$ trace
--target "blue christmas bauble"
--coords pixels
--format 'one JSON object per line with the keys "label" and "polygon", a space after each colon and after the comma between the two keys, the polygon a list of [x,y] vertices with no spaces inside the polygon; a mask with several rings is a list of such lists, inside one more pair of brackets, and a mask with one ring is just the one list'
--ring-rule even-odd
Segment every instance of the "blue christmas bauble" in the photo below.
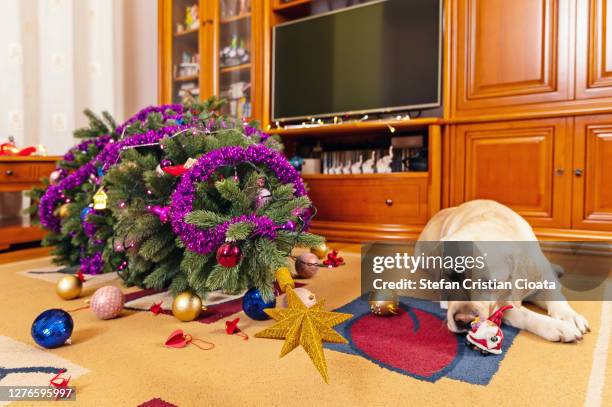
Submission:
{"label": "blue christmas bauble", "polygon": [[297,170],[300,171],[302,167],[304,160],[303,158],[298,156],[293,156],[289,161],[292,166]]}
{"label": "blue christmas bauble", "polygon": [[87,216],[93,209],[92,207],[86,206],[87,207],[83,208],[80,214],[80,219],[84,221]]}
{"label": "blue christmas bauble", "polygon": [[260,291],[255,288],[250,288],[245,294],[243,298],[242,304],[243,310],[251,319],[258,320],[262,321],[270,318],[264,311],[265,308],[271,308],[275,307],[276,303],[276,298],[269,302],[265,302],[261,295]]}
{"label": "blue christmas bauble", "polygon": [[35,342],[39,345],[45,348],[55,348],[64,344],[70,337],[73,331],[74,324],[71,315],[62,309],[50,309],[41,313],[33,322],[31,330],[31,334]]}

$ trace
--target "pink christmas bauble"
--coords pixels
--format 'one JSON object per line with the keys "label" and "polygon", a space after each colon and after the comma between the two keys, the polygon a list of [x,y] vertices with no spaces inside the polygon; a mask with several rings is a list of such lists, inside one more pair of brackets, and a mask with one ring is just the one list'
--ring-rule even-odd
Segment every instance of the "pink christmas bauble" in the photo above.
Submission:
{"label": "pink christmas bauble", "polygon": [[124,295],[120,289],[114,286],[105,286],[95,291],[90,302],[90,308],[98,318],[105,320],[114,318],[121,314],[124,304],[125,299]]}

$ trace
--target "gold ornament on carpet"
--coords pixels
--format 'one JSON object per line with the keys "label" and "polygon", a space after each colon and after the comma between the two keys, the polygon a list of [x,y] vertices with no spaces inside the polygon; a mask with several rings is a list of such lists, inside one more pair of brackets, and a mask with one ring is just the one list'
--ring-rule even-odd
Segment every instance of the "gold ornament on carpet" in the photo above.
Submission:
{"label": "gold ornament on carpet", "polygon": [[97,210],[103,210],[107,208],[107,202],[108,198],[107,195],[103,189],[104,188],[100,188],[94,195],[93,198],[93,208]]}
{"label": "gold ornament on carpet", "polygon": [[329,251],[328,247],[325,243],[321,243],[320,245],[313,247],[310,249],[311,253],[315,254],[319,259],[324,259]]}
{"label": "gold ornament on carpet", "polygon": [[351,318],[351,314],[332,312],[322,310],[323,302],[318,302],[309,308],[302,302],[293,289],[288,286],[286,292],[288,308],[268,308],[263,311],[278,322],[254,336],[260,338],[286,339],[281,352],[280,357],[284,356],[301,344],[326,383],[329,381],[326,362],[323,351],[323,342],[336,343],[347,343],[346,339],[331,328]]}
{"label": "gold ornament on carpet", "polygon": [[82,288],[82,282],[77,276],[73,275],[65,275],[58,280],[56,287],[56,292],[62,299],[69,300],[77,298],[81,294]]}
{"label": "gold ornament on carpet", "polygon": [[382,290],[376,290],[371,293],[369,299],[370,310],[374,314],[378,316],[388,316],[397,315],[399,312],[399,300],[397,295],[394,291]]}
{"label": "gold ornament on carpet", "polygon": [[207,308],[202,303],[200,297],[189,292],[183,292],[175,297],[172,306],[172,312],[175,317],[181,321],[188,322],[197,319],[201,312]]}
{"label": "gold ornament on carpet", "polygon": [[281,291],[285,292],[287,287],[295,288],[295,283],[288,268],[284,267],[280,267],[282,268],[277,269],[275,275],[277,281]]}

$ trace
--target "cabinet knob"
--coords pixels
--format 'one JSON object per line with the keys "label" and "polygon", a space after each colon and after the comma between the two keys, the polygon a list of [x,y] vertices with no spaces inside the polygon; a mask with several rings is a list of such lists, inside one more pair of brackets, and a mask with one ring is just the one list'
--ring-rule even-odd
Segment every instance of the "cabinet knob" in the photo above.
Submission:
{"label": "cabinet knob", "polygon": [[563,168],[559,168],[557,169],[556,170],[556,175],[560,176],[564,175],[565,170]]}
{"label": "cabinet knob", "polygon": [[393,204],[393,200],[391,199],[387,199],[386,198],[385,203],[388,206],[392,206]]}
{"label": "cabinet knob", "polygon": [[583,170],[579,168],[578,168],[574,170],[574,173],[576,177],[581,177],[583,174]]}
{"label": "cabinet knob", "polygon": [[5,174],[8,176],[12,176],[14,174],[13,170],[12,170],[9,169],[5,171]]}

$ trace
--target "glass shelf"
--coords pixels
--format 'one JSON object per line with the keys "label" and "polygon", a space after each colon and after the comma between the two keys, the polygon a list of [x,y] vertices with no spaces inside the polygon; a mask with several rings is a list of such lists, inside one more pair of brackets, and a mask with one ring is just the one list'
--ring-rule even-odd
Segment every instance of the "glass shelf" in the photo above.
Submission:
{"label": "glass shelf", "polygon": [[219,0],[220,5],[218,19],[219,23],[217,40],[218,58],[217,64],[218,70],[216,77],[219,97],[226,99],[228,103],[223,107],[223,113],[239,117],[250,117],[252,113],[251,99],[252,71],[252,33],[251,0]]}
{"label": "glass shelf", "polygon": [[191,96],[198,99],[200,95],[200,52],[199,35],[201,24],[200,9],[198,0],[174,0],[172,3],[172,28],[173,32],[172,41],[172,100],[175,104]]}

